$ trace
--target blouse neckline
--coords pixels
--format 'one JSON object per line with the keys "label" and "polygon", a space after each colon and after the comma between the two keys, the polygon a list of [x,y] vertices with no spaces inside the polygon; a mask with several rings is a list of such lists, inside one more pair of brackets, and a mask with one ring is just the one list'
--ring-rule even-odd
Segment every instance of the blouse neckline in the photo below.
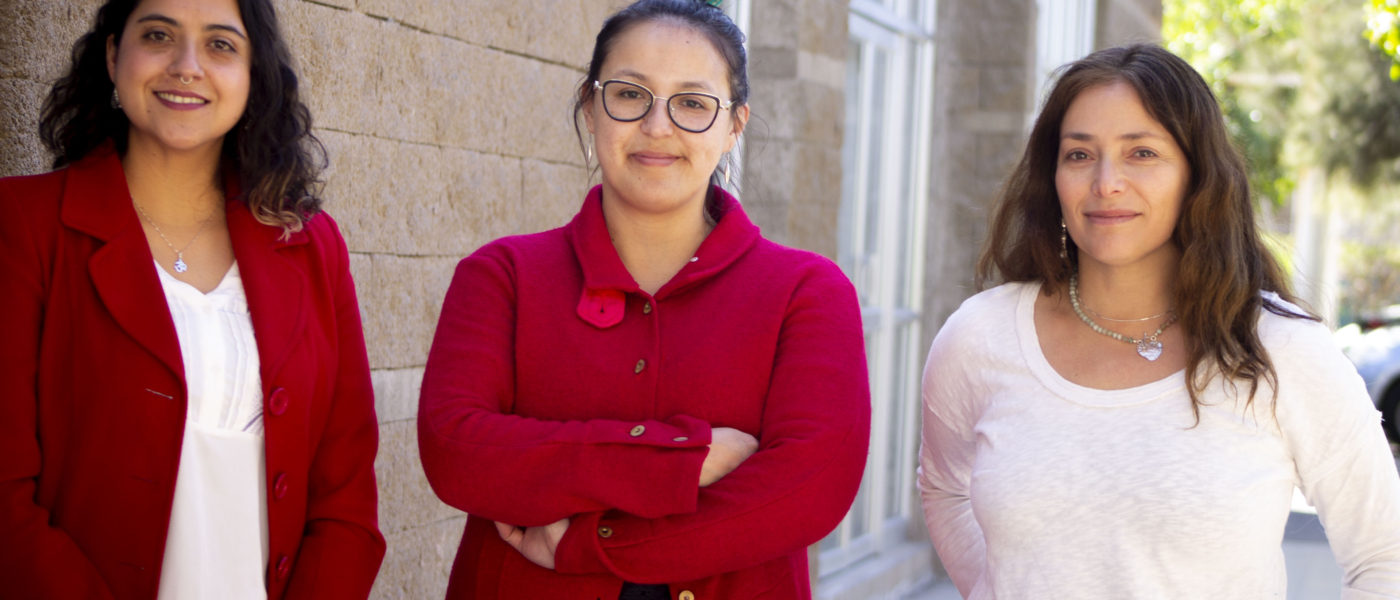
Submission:
{"label": "blouse neckline", "polygon": [[1161,379],[1133,387],[1120,389],[1099,389],[1077,384],[1063,377],[1049,362],[1044,355],[1034,323],[1035,304],[1042,287],[1040,282],[1030,282],[1022,285],[1016,306],[1016,326],[1022,355],[1032,373],[1046,388],[1067,401],[1085,406],[1109,408],[1130,406],[1145,403],[1178,391],[1185,387],[1185,369],[1180,370]]}

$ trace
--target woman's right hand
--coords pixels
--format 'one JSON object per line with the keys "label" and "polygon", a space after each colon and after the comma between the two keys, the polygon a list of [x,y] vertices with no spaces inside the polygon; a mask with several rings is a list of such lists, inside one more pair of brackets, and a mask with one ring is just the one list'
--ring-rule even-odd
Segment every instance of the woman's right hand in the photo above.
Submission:
{"label": "woman's right hand", "polygon": [[712,428],[712,440],[709,446],[709,451],[702,465],[699,482],[699,487],[705,487],[719,480],[739,466],[758,449],[758,443],[755,437],[737,429],[725,427]]}

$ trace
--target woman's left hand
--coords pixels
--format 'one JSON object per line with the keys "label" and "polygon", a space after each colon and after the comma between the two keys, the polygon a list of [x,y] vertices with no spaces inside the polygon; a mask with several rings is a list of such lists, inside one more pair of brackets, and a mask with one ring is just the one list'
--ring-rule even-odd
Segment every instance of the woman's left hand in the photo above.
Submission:
{"label": "woman's left hand", "polygon": [[553,569],[555,565],[555,553],[560,541],[569,527],[570,521],[567,517],[553,523],[543,526],[524,528],[499,522],[494,523],[501,538],[533,563],[548,569]]}

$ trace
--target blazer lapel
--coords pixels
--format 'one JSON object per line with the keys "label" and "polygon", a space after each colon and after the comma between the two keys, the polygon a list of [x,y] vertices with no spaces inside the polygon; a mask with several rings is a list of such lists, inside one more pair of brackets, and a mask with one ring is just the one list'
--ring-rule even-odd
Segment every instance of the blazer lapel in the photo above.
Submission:
{"label": "blazer lapel", "polygon": [[283,253],[308,242],[307,236],[299,231],[285,240],[281,239],[282,229],[257,222],[244,202],[231,199],[228,203],[228,225],[236,259],[239,263],[261,362],[260,371],[265,393],[269,390],[276,374],[280,372],[306,326],[305,315],[309,282],[307,275],[299,263]]}
{"label": "blazer lapel", "polygon": [[132,204],[121,163],[115,151],[108,147],[96,150],[89,157],[70,166],[63,195],[61,213],[64,224],[104,242],[93,252],[88,261],[89,276],[106,310],[124,331],[139,344],[147,349],[180,378],[184,380],[183,361],[173,323],[150,249]]}

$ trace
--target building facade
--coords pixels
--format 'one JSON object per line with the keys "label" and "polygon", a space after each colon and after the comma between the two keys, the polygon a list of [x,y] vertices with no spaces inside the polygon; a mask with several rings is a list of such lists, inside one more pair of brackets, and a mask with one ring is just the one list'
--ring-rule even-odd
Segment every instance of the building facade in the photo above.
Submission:
{"label": "building facade", "polygon": [[[871,458],[856,506],[839,529],[811,550],[819,598],[834,600],[897,597],[939,577],[912,482],[917,448],[918,383],[923,355],[939,325],[971,291],[972,271],[991,200],[1019,154],[1048,69],[1094,48],[1130,41],[1154,41],[1160,36],[1160,2],[1140,0],[736,0],[724,4],[749,35],[753,117],[742,143],[739,194],[753,220],[775,241],[816,251],[835,259],[856,284],[862,301],[875,402]],[[380,491],[380,523],[390,546],[374,592],[374,598],[441,598],[465,516],[435,499],[417,462],[416,417],[418,387],[441,302],[457,261],[494,237],[558,227],[572,216],[592,180],[570,122],[570,106],[597,29],[619,0],[274,0],[302,76],[306,98],[333,166],[324,174],[327,208],[340,222],[351,250],[375,387],[381,439],[376,468]],[[99,0],[0,1],[0,176],[44,172],[50,161],[36,138],[38,111],[48,87],[64,71],[71,43],[89,27]]]}

